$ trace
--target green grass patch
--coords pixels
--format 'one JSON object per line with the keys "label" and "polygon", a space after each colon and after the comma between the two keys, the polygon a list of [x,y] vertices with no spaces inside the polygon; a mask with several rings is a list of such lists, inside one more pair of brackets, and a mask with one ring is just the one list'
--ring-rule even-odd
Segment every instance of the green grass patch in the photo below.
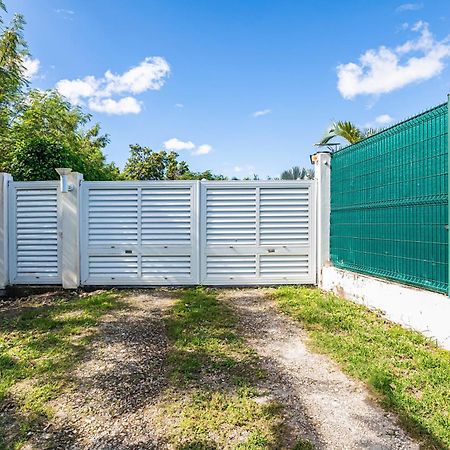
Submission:
{"label": "green grass patch", "polygon": [[76,364],[93,335],[93,328],[103,314],[122,305],[117,294],[111,291],[72,299],[59,298],[54,300],[49,304],[28,306],[14,314],[7,314],[8,317],[0,319],[0,409],[4,411],[0,419],[0,449],[19,448],[25,442],[27,433],[34,430],[50,419],[53,413],[48,403],[61,393],[71,369]]}
{"label": "green grass patch", "polygon": [[256,398],[260,393],[257,382],[266,377],[253,350],[247,346],[236,330],[236,322],[232,312],[227,306],[217,300],[217,291],[199,288],[182,291],[166,322],[171,345],[169,352],[169,362],[171,369],[172,386],[169,390],[163,411],[164,417],[173,423],[169,436],[169,441],[179,449],[214,449],[218,448],[255,449],[286,448],[280,443],[283,430],[280,406],[274,402],[256,402]]}
{"label": "green grass patch", "polygon": [[273,292],[281,310],[300,322],[311,338],[314,348],[331,355],[348,374],[366,382],[378,396],[383,406],[398,413],[404,425],[424,439],[425,445],[432,448],[450,448],[450,352],[438,348],[428,339],[419,333],[409,330],[386,320],[378,314],[362,306],[312,288],[296,287],[280,287]]}

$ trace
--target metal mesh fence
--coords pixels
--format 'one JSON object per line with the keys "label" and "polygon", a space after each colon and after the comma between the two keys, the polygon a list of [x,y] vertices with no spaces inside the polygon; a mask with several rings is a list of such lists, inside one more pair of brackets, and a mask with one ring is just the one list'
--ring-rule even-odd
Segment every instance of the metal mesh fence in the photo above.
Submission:
{"label": "metal mesh fence", "polygon": [[345,148],[333,154],[331,177],[331,258],[334,266],[423,287],[441,292],[448,292],[448,108],[446,103],[396,125],[358,143]]}

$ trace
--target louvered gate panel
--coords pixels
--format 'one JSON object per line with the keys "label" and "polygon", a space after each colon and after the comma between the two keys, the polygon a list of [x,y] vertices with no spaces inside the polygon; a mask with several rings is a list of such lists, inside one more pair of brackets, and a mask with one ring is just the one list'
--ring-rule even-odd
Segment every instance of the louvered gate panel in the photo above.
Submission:
{"label": "louvered gate panel", "polygon": [[10,284],[61,284],[59,217],[58,204],[59,186],[58,182],[47,181],[49,182],[10,182],[10,228],[11,232],[10,247]]}
{"label": "louvered gate panel", "polygon": [[315,233],[314,182],[310,181],[292,182],[203,182],[201,202],[202,224],[201,246],[202,250],[202,283],[215,285],[315,283]]}
{"label": "louvered gate panel", "polygon": [[197,182],[161,182],[152,181],[148,182],[84,182],[82,189],[82,283],[86,285],[99,285],[103,284],[120,285],[159,285],[192,284],[198,283],[197,214]]}

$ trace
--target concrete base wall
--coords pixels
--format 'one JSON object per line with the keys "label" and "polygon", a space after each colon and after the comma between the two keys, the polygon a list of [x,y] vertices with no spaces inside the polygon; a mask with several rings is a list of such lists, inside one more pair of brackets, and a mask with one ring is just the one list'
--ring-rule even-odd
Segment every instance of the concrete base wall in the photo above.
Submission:
{"label": "concrete base wall", "polygon": [[345,298],[355,301],[373,309],[378,309],[384,312],[387,318],[392,321],[416,330],[433,339],[442,347],[450,350],[450,298],[445,295],[419,289],[387,281],[332,267],[323,267],[320,287],[327,291],[332,291]]}

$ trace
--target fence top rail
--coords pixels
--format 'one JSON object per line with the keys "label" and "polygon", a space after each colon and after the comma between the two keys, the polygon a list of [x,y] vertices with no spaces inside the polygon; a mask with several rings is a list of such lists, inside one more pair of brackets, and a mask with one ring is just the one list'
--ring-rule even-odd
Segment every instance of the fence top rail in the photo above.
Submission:
{"label": "fence top rail", "polygon": [[250,181],[234,180],[213,181],[207,180],[148,180],[144,181],[83,181],[83,186],[90,188],[109,186],[120,187],[135,187],[144,185],[155,186],[161,185],[162,186],[187,186],[199,183],[203,185],[216,186],[242,187],[249,186],[247,187],[263,185],[268,187],[273,186],[282,186],[286,187],[291,186],[309,186],[314,184],[316,180],[248,180]]}
{"label": "fence top rail", "polygon": [[242,187],[255,185],[254,186],[262,185],[267,186],[282,186],[286,187],[290,185],[295,187],[296,186],[300,186],[302,185],[309,186],[315,183],[315,180],[205,180],[200,183],[204,185],[221,186]]}
{"label": "fence top rail", "polygon": [[[385,128],[353,144],[349,144],[332,153],[332,157],[340,156],[361,146],[366,145],[390,135],[403,130],[413,124],[423,122],[422,118],[425,116],[437,116],[446,111],[447,105],[447,101],[424,111],[411,117],[404,119]],[[439,111],[441,109],[444,111]]]}
{"label": "fence top rail", "polygon": [[38,186],[47,187],[55,187],[59,186],[60,182],[59,180],[36,181],[16,181],[12,180],[11,183],[17,188],[21,188],[40,187]]}

